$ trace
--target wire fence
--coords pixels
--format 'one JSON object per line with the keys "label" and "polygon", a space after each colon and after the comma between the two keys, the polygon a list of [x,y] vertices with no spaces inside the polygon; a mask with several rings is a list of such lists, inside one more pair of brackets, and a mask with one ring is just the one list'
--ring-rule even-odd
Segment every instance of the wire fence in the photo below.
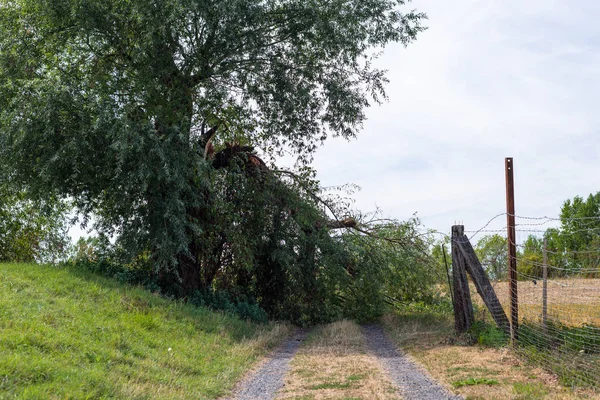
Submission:
{"label": "wire fence", "polygon": [[[487,274],[490,278],[503,310],[509,317],[511,300],[516,298],[519,324],[515,337],[515,349],[531,361],[556,373],[564,385],[600,388],[600,216],[573,218],[522,216],[515,215],[515,243],[509,243],[506,225],[502,228],[489,228],[507,213],[502,213],[495,216],[479,230],[466,231]],[[508,272],[509,256],[507,250],[509,244],[516,246],[517,283],[512,291],[509,283]],[[483,306],[481,298],[473,301]]]}

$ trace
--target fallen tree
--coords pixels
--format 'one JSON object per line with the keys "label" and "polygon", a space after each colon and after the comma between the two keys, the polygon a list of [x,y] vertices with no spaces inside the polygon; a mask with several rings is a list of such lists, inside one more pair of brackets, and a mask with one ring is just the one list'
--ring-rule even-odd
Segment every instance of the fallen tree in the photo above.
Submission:
{"label": "fallen tree", "polygon": [[[216,2],[88,0],[83,8],[78,0],[17,0],[4,3],[0,10],[0,170],[40,199],[48,194],[71,199],[85,222],[93,216],[96,231],[115,237],[125,260],[142,260],[174,295],[183,296],[205,288],[223,287],[242,296],[256,297],[276,314],[290,304],[296,319],[305,311],[293,311],[294,303],[318,305],[342,281],[334,277],[337,263],[344,255],[335,236],[326,227],[343,227],[344,213],[328,214],[310,193],[319,193],[318,184],[308,170],[284,177],[255,153],[254,146],[273,158],[289,150],[301,165],[308,165],[315,150],[330,134],[352,139],[359,131],[369,104],[385,98],[385,74],[373,66],[373,51],[395,42],[408,45],[422,29],[423,14],[402,10],[403,1],[379,0],[353,0],[344,2],[283,0],[277,2],[229,0]],[[309,318],[320,315],[317,305]],[[286,285],[297,288],[298,298]],[[332,267],[325,274],[323,264]]]}

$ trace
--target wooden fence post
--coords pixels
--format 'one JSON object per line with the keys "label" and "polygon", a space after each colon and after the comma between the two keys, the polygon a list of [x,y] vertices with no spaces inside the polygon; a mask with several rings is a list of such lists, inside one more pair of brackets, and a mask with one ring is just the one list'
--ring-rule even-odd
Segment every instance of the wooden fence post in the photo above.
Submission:
{"label": "wooden fence post", "polygon": [[474,321],[474,314],[466,272],[465,265],[465,260],[459,248],[458,240],[464,233],[464,226],[460,225],[456,225],[452,227],[452,264],[453,286],[453,305],[455,320],[455,328],[458,333],[466,332],[472,325]]}
{"label": "wooden fence post", "polygon": [[508,319],[500,302],[496,295],[494,290],[467,236],[463,235],[457,239],[458,247],[464,258],[465,262],[466,270],[472,279],[479,294],[488,309],[498,328],[509,334],[510,330],[510,325]]}

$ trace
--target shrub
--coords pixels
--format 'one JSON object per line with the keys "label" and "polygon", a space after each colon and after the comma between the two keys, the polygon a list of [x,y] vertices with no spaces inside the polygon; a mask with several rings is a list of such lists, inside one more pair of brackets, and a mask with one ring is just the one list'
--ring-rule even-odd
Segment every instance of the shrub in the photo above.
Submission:
{"label": "shrub", "polygon": [[490,347],[500,347],[504,346],[508,343],[509,337],[506,333],[501,330],[495,325],[481,321],[476,321],[472,326],[469,331],[469,333],[477,343],[483,346]]}
{"label": "shrub", "polygon": [[268,323],[268,314],[256,303],[245,299],[232,300],[227,292],[223,291],[217,291],[209,289],[195,291],[189,300],[193,304],[197,306],[201,306],[235,315],[242,319],[248,320],[260,323]]}
{"label": "shrub", "polygon": [[[115,279],[119,282],[142,286],[149,291],[158,292],[167,297],[182,298],[182,294],[178,289],[176,277],[166,274],[158,275],[151,270],[148,254],[141,254],[128,263],[122,263],[118,251],[105,236],[88,238],[81,238],[76,245],[75,255],[67,263],[88,271]],[[205,307],[235,315],[242,319],[263,323],[268,323],[268,314],[255,301],[249,300],[244,296],[234,299],[225,291],[217,291],[210,289],[196,291],[188,300],[191,304],[201,307]]]}

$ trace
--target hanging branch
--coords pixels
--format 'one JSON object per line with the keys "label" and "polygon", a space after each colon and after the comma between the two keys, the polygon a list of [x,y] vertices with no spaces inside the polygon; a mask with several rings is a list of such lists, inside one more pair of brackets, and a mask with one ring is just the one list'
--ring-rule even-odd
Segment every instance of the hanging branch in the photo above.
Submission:
{"label": "hanging branch", "polygon": [[[420,253],[424,260],[431,261],[430,255],[418,246],[411,239],[384,236],[380,233],[378,228],[397,223],[390,219],[374,219],[366,223],[360,223],[354,216],[339,217],[331,204],[319,196],[303,182],[303,178],[291,171],[276,169],[270,169],[262,159],[256,154],[253,146],[244,146],[233,143],[226,143],[226,147],[217,152],[212,155],[212,166],[216,169],[220,169],[227,168],[235,158],[242,160],[246,170],[256,176],[283,175],[290,177],[304,190],[306,194],[319,204],[320,204],[332,215],[331,219],[324,218],[324,222],[317,222],[315,229],[325,228],[329,230],[348,229],[349,231],[361,234],[375,240],[379,240],[394,245],[398,245],[405,249],[410,248],[416,250]],[[376,224],[370,227],[370,223]]]}

